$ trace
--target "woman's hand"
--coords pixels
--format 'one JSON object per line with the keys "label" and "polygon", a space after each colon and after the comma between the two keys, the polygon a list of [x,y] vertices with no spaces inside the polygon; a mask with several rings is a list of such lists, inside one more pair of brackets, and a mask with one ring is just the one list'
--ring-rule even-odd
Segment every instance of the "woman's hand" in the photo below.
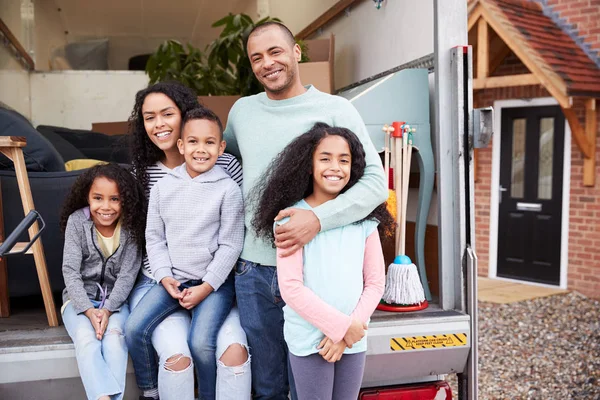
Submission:
{"label": "woman's hand", "polygon": [[320,349],[319,353],[326,361],[331,363],[336,362],[340,360],[346,347],[344,340],[342,340],[338,343],[334,343],[329,337],[325,337],[320,343],[317,349]]}
{"label": "woman's hand", "polygon": [[367,330],[367,324],[363,323],[356,319],[353,319],[351,324],[346,333],[344,337],[344,342],[348,348],[352,348],[352,345],[361,340],[365,335],[365,330]]}
{"label": "woman's hand", "polygon": [[183,296],[183,292],[180,291],[179,286],[182,284],[172,277],[164,277],[160,282],[168,293],[175,299],[177,300],[181,300]]}
{"label": "woman's hand", "polygon": [[179,301],[180,305],[184,308],[189,310],[193,308],[206,298],[213,290],[212,286],[204,281],[201,285],[195,286],[189,288],[185,288],[182,292],[182,297]]}

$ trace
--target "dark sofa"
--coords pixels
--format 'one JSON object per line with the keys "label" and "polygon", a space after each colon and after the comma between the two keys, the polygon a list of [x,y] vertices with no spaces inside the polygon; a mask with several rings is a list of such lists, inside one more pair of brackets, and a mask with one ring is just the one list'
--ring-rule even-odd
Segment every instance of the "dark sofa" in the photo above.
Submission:
{"label": "dark sofa", "polygon": [[[0,107],[0,136],[24,136],[28,144],[23,150],[35,207],[46,223],[46,227],[41,237],[47,262],[47,267],[52,289],[55,293],[62,291],[64,284],[61,270],[64,239],[59,226],[60,211],[65,198],[75,180],[85,170],[65,171],[64,163],[69,160],[87,158],[129,164],[129,158],[127,140],[126,136],[110,136],[95,132],[69,129],[61,127],[39,126],[36,131],[27,119],[14,111]],[[5,235],[11,233],[24,216],[13,165],[11,161],[0,155],[0,177]],[[32,296],[41,293],[34,261],[31,255],[6,256],[8,268],[8,284],[10,297]],[[28,241],[28,237],[25,233],[19,241]]]}

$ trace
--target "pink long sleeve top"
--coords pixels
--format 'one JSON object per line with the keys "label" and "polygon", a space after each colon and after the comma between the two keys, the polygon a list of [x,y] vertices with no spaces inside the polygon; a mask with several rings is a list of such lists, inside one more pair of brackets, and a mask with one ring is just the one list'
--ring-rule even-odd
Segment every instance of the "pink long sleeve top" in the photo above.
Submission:
{"label": "pink long sleeve top", "polygon": [[[292,354],[302,356],[318,352],[317,346],[326,335],[336,343],[343,339],[353,319],[367,323],[380,300],[384,290],[385,278],[383,255],[378,233],[376,229],[377,223],[373,221],[364,221],[357,224],[353,224],[320,233],[301,250],[288,257],[277,257],[278,280],[282,297],[286,303],[284,310],[285,323],[284,328],[285,339]],[[366,350],[366,336],[350,349],[346,349],[345,353],[355,353]]]}

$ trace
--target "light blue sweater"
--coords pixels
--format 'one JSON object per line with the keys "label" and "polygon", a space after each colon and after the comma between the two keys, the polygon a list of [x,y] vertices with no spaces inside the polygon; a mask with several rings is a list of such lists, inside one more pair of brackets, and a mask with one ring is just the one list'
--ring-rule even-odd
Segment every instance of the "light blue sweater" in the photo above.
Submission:
{"label": "light blue sweater", "polygon": [[169,276],[183,282],[201,279],[217,290],[227,278],[233,268],[242,249],[244,232],[243,215],[243,202],[240,188],[221,167],[217,166],[195,178],[191,178],[183,164],[158,181],[151,190],[148,211],[146,231],[146,248],[152,273],[157,281]]}
{"label": "light blue sweater", "polygon": [[[244,199],[254,187],[270,163],[291,141],[311,128],[318,122],[350,129],[360,138],[366,153],[366,168],[363,177],[349,190],[332,201],[327,202],[313,210],[320,221],[322,231],[346,225],[362,219],[387,199],[388,193],[381,161],[369,137],[363,121],[351,103],[342,97],[326,94],[309,85],[306,92],[293,98],[282,100],[272,100],[264,93],[239,99],[232,108],[229,115],[224,137],[227,142],[227,151],[241,158],[243,166]],[[276,253],[271,244],[257,238],[250,225],[254,212],[254,205],[247,202],[245,216],[246,232],[241,257],[253,262],[272,266],[276,266]]]}

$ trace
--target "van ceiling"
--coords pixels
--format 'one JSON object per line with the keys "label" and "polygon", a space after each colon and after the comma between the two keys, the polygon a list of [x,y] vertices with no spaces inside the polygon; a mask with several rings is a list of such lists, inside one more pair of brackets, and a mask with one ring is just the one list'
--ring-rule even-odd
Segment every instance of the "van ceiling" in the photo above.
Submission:
{"label": "van ceiling", "polygon": [[169,37],[186,39],[192,42],[205,42],[214,39],[222,28],[211,28],[212,23],[225,16],[229,13],[238,13],[242,12],[254,14],[256,10],[256,0],[111,0],[91,1],[71,0],[55,0],[55,4],[60,11],[62,23],[71,37],[130,37],[163,38]]}

